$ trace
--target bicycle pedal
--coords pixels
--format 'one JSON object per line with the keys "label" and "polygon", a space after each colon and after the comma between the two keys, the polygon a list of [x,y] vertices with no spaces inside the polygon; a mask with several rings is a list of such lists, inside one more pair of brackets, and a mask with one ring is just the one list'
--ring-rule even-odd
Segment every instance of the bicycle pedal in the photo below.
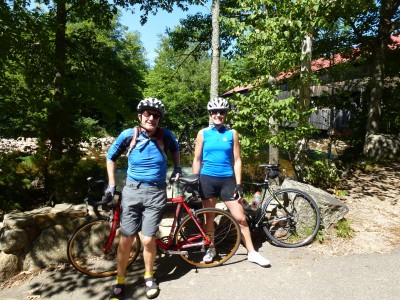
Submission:
{"label": "bicycle pedal", "polygon": [[170,250],[167,250],[166,253],[172,255],[183,255],[187,256],[188,254],[188,252],[186,251]]}

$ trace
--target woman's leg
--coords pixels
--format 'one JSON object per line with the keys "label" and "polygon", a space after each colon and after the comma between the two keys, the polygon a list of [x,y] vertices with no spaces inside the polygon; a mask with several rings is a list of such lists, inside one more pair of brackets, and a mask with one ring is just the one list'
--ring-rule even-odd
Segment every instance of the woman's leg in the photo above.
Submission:
{"label": "woman's leg", "polygon": [[[204,225],[204,229],[207,235],[208,235],[212,238],[214,238],[215,234],[214,222],[215,214],[213,213],[207,213],[205,223]],[[203,258],[204,262],[208,263],[212,262],[216,254],[215,248],[211,246],[211,247],[207,249],[206,253]],[[202,201],[203,207],[206,208],[214,208],[216,205],[217,199],[215,198],[209,198],[211,199],[206,199]]]}
{"label": "woman's leg", "polygon": [[235,200],[236,201],[225,201],[225,204],[228,208],[231,213],[239,223],[241,228],[242,236],[243,241],[248,252],[248,261],[259,264],[261,266],[265,267],[270,265],[270,261],[259,254],[254,248],[253,242],[252,242],[250,230],[244,212],[243,206],[239,202]]}
{"label": "woman's leg", "polygon": [[[215,215],[210,213],[206,215],[206,217],[204,229],[205,229],[206,233],[212,233],[212,235],[214,234],[215,230],[214,225],[214,221]],[[204,208],[214,208],[216,205],[217,199],[215,198],[212,198],[208,199],[202,200],[202,204]]]}
{"label": "woman's leg", "polygon": [[239,202],[235,200],[236,201],[225,201],[225,205],[226,205],[230,212],[235,218],[238,222],[240,226],[242,234],[242,239],[246,248],[249,251],[247,252],[251,252],[255,251],[254,246],[252,242],[250,230],[245,216],[243,207]]}

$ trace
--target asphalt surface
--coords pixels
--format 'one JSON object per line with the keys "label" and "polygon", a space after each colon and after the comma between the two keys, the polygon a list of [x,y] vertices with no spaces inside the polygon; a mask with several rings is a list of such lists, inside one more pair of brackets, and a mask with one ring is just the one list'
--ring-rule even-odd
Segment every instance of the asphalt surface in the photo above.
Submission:
{"label": "asphalt surface", "polygon": [[[155,274],[159,281],[161,292],[157,300],[172,299],[176,300],[185,299],[224,299],[280,299],[400,299],[400,245],[392,253],[382,254],[369,254],[329,257],[311,252],[309,248],[288,249],[272,246],[267,242],[263,242],[259,251],[273,262],[270,268],[264,268],[246,261],[246,250],[241,245],[235,256],[223,266],[197,270],[188,265],[177,256],[158,258],[156,266],[157,270]],[[90,278],[69,267],[63,270],[42,273],[21,285],[0,290],[0,300],[43,299],[69,300],[74,299],[108,299],[114,277],[96,279]],[[142,276],[143,272],[143,263],[139,259],[131,268],[127,277],[127,299],[145,299]]]}

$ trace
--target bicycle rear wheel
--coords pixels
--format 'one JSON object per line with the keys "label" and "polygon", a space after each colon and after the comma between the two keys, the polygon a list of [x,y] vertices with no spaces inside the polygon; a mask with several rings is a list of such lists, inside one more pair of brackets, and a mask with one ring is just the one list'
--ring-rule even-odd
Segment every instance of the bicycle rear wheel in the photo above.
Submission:
{"label": "bicycle rear wheel", "polygon": [[[97,219],[85,223],[79,227],[69,239],[67,249],[68,258],[71,264],[79,271],[90,276],[97,277],[104,277],[114,275],[117,273],[117,261],[116,259],[118,246],[120,235],[120,230],[117,229],[116,234],[109,251],[105,252],[103,248],[110,234],[111,223],[106,220]],[[141,248],[140,238],[137,235],[131,249],[130,256],[128,262],[127,268],[132,265],[138,256]]]}
{"label": "bicycle rear wheel", "polygon": [[275,197],[280,201],[278,202],[274,197],[270,196],[262,207],[263,215],[264,213],[263,229],[268,238],[274,243],[279,246],[293,248],[306,245],[313,241],[319,229],[320,223],[320,215],[318,207],[315,201],[307,193],[294,189],[282,189],[274,193]]}
{"label": "bicycle rear wheel", "polygon": [[200,245],[203,241],[203,238],[198,227],[190,216],[186,216],[179,225],[176,236],[176,243],[184,245],[181,250],[188,251],[187,255],[182,254],[181,256],[183,260],[194,266],[203,268],[219,266],[231,258],[235,253],[240,245],[241,237],[241,233],[239,225],[235,218],[228,212],[217,208],[216,208],[205,208],[194,211],[194,214],[197,219],[204,229],[205,220],[208,215],[213,219],[214,229],[215,227],[214,242],[215,248],[217,253],[212,262],[208,263],[204,262],[203,258],[206,253],[208,246]]}

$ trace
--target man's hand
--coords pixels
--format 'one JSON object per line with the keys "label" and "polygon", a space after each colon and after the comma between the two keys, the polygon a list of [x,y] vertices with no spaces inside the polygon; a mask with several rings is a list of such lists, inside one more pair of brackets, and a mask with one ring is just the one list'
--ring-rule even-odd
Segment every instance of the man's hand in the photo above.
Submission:
{"label": "man's hand", "polygon": [[114,196],[116,188],[116,186],[115,185],[111,185],[109,184],[105,190],[104,193],[105,196],[110,196],[108,195]]}
{"label": "man's hand", "polygon": [[236,199],[238,199],[242,198],[243,194],[243,190],[241,184],[237,184],[235,188],[233,197]]}
{"label": "man's hand", "polygon": [[172,180],[176,181],[178,180],[181,175],[182,177],[182,170],[180,166],[176,166],[178,167],[175,167],[173,172],[172,173],[170,178],[170,182],[172,182]]}

